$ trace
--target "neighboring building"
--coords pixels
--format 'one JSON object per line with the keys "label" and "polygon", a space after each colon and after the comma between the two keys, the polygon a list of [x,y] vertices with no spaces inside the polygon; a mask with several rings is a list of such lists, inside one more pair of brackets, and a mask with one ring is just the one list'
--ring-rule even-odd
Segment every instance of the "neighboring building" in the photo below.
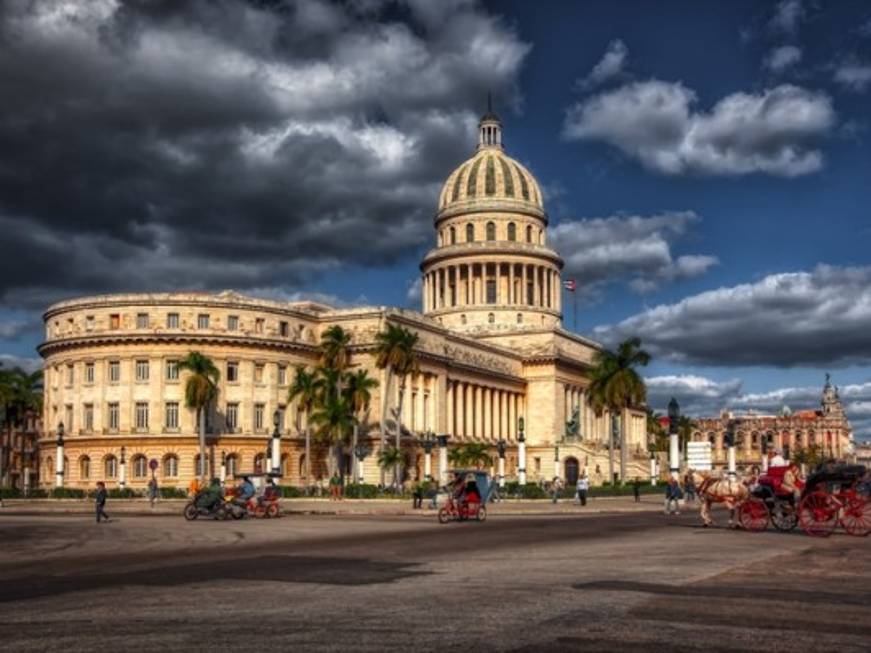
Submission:
{"label": "neighboring building", "polygon": [[806,409],[794,411],[785,406],[779,415],[762,415],[751,413],[740,415],[724,413],[718,418],[697,419],[692,437],[693,441],[709,441],[712,445],[713,459],[715,470],[725,468],[727,463],[724,437],[731,427],[735,435],[736,464],[739,469],[748,471],[754,465],[761,465],[763,446],[769,449],[781,449],[787,458],[798,449],[819,446],[825,456],[850,459],[854,456],[852,427],[846,417],[837,389],[831,385],[827,374],[819,409]]}
{"label": "neighboring building", "polygon": [[37,475],[39,470],[37,454],[37,445],[42,429],[42,419],[38,412],[33,411],[27,413],[19,424],[9,424],[3,415],[0,419],[2,426],[0,430],[0,487],[9,487],[24,491],[37,486],[38,482]]}
{"label": "neighboring building", "polygon": [[[506,474],[518,476],[518,419],[525,416],[528,480],[560,476],[573,482],[580,469],[588,469],[594,481],[605,480],[609,415],[593,416],[587,401],[588,373],[597,344],[561,328],[561,259],[546,243],[547,217],[538,183],[526,169],[503,152],[500,120],[490,113],[481,120],[477,153],[450,175],[442,191],[435,220],[438,244],[422,260],[423,313],[382,307],[335,309],[313,302],[286,303],[249,298],[232,292],[132,294],[90,297],[57,303],[45,312],[46,341],[38,348],[45,361],[45,420],[48,427],[40,454],[43,484],[54,482],[53,444],[59,422],[65,425],[66,482],[73,487],[90,487],[98,480],[117,481],[123,452],[127,483],[138,488],[147,483],[149,459],[159,461],[158,475],[164,484],[183,486],[194,474],[198,450],[194,414],[184,406],[183,381],[175,363],[193,349],[213,358],[221,372],[217,404],[208,417],[208,471],[215,474],[223,457],[229,473],[262,469],[274,412],[279,410],[284,482],[309,484],[326,475],[322,452],[313,457],[313,479],[304,479],[303,418],[286,398],[296,365],[315,365],[320,334],[330,325],[340,325],[352,335],[353,362],[381,381],[362,435],[370,447],[362,468],[368,483],[379,479],[376,460],[385,374],[374,367],[375,336],[390,321],[419,333],[420,373],[408,381],[402,425],[413,454],[412,477],[422,477],[423,451],[417,440],[425,431],[449,435],[449,444],[485,442],[495,446],[500,439],[507,441]],[[648,470],[644,410],[623,410],[629,462],[627,476],[644,475]],[[390,405],[395,406],[398,391],[394,384]]]}
{"label": "neighboring building", "polygon": [[866,442],[854,445],[854,452],[857,465],[858,464],[864,465],[869,469],[871,469],[871,443]]}

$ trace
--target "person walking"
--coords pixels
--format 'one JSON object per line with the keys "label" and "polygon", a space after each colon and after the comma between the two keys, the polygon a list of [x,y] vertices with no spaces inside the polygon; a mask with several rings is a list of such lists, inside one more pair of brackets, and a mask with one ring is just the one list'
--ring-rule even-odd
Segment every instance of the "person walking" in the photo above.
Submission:
{"label": "person walking", "polygon": [[576,493],[577,499],[581,506],[586,506],[587,499],[587,495],[589,488],[589,479],[584,469],[578,478],[576,486]]}
{"label": "person walking", "polygon": [[97,489],[95,497],[96,519],[97,524],[101,522],[101,516],[106,522],[110,521],[109,515],[105,511],[104,509],[107,497],[107,491],[104,482],[101,481],[97,483]]}
{"label": "person walking", "polygon": [[687,473],[684,479],[684,490],[686,495],[686,499],[687,503],[692,503],[695,501],[696,491],[692,473]]}
{"label": "person walking", "polygon": [[633,492],[634,500],[636,503],[640,502],[640,492],[641,482],[639,478],[636,476],[632,483]]}
{"label": "person walking", "polygon": [[562,484],[560,478],[555,476],[552,483],[551,487],[552,495],[552,503],[557,505],[559,497],[562,488]]}
{"label": "person walking", "polygon": [[157,502],[159,491],[158,483],[153,475],[148,484],[148,495],[150,506],[153,510],[156,500]]}
{"label": "person walking", "polygon": [[670,477],[665,489],[665,514],[669,515],[680,514],[679,509],[679,501],[681,494],[681,490],[676,478]]}

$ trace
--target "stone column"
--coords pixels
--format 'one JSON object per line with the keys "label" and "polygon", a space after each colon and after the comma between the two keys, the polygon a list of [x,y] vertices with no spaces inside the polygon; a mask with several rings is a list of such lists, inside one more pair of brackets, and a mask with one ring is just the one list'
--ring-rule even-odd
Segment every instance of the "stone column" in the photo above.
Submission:
{"label": "stone column", "polygon": [[509,263],[508,287],[508,303],[513,305],[517,303],[515,295],[514,268],[514,262]]}
{"label": "stone column", "polygon": [[64,466],[65,445],[63,437],[63,427],[62,423],[58,429],[58,436],[56,442],[55,480],[55,487],[60,488],[64,487],[64,475],[65,471]]}
{"label": "stone column", "polygon": [[483,430],[482,435],[485,440],[490,438],[492,434],[492,421],[491,388],[485,388],[482,390],[483,410]]}
{"label": "stone column", "polygon": [[476,408],[475,401],[475,388],[473,384],[467,382],[466,387],[466,400],[465,404],[466,420],[466,429],[464,434],[468,440],[473,438],[475,434]]}
{"label": "stone column", "polygon": [[483,390],[481,386],[476,386],[474,395],[475,417],[474,432],[473,434],[476,439],[480,439],[483,437],[484,431],[483,400],[482,402]]}
{"label": "stone column", "polygon": [[515,393],[508,393],[508,439],[516,438],[516,422],[517,418],[516,409],[516,397]]}
{"label": "stone column", "polygon": [[454,426],[454,416],[455,412],[454,399],[454,383],[449,380],[446,383],[445,401],[446,399],[446,417],[447,425],[445,430],[447,431],[449,435],[455,435]]}
{"label": "stone column", "polygon": [[441,486],[446,484],[447,480],[447,469],[448,465],[447,450],[447,445],[448,435],[439,435],[437,438],[439,449],[439,485]]}
{"label": "stone column", "polygon": [[520,301],[517,302],[522,305],[527,305],[527,301],[528,297],[527,292],[527,266],[524,262],[521,266],[521,276]]}

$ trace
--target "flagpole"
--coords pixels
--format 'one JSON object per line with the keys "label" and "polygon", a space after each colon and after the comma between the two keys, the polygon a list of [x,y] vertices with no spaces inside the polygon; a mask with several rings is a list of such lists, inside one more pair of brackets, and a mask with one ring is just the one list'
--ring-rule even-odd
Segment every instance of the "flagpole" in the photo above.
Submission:
{"label": "flagpole", "polygon": [[577,299],[577,293],[576,290],[573,294],[573,310],[574,316],[573,314],[574,330],[576,334],[578,332],[577,321],[577,308],[578,304]]}

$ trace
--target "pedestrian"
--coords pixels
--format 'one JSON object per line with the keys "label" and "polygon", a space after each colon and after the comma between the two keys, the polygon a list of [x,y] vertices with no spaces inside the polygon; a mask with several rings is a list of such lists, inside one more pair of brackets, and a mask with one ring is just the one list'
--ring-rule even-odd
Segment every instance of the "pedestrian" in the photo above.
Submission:
{"label": "pedestrian", "polygon": [[413,509],[422,509],[422,504],[425,491],[427,483],[424,481],[415,484],[413,491]]}
{"label": "pedestrian", "polygon": [[636,503],[640,502],[640,492],[641,482],[639,478],[636,476],[632,483],[633,492],[634,500]]}
{"label": "pedestrian", "polygon": [[686,499],[687,503],[691,503],[695,501],[696,494],[696,490],[694,481],[692,473],[687,473],[684,479],[684,490],[686,495]]}
{"label": "pedestrian", "polygon": [[586,506],[587,499],[587,495],[589,488],[589,479],[585,470],[584,470],[578,478],[576,486],[576,495],[578,500],[582,506]]}
{"label": "pedestrian", "polygon": [[96,518],[96,522],[100,523],[101,517],[107,522],[111,520],[104,509],[107,497],[107,491],[104,482],[101,481],[97,483],[97,489],[95,497]]}
{"label": "pedestrian", "polygon": [[671,515],[674,514],[680,514],[679,509],[679,501],[681,494],[680,486],[674,477],[670,477],[665,489],[665,514]]}
{"label": "pedestrian", "polygon": [[562,487],[562,484],[559,478],[555,476],[553,480],[551,485],[552,499],[552,504],[557,504]]}
{"label": "pedestrian", "polygon": [[158,498],[159,490],[158,483],[153,475],[148,484],[148,495],[150,506],[153,510],[154,505]]}

